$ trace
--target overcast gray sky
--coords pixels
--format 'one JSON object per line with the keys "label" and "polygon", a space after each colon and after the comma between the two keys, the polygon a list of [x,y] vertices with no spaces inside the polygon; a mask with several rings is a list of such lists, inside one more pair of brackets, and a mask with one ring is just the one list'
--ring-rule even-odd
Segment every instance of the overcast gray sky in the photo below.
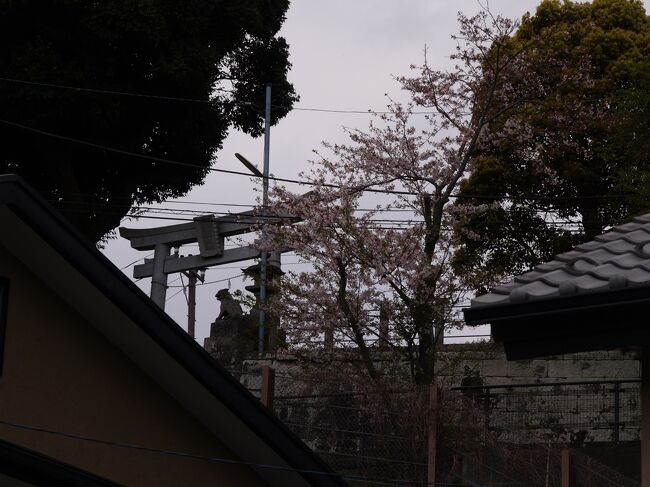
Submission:
{"label": "overcast gray sky", "polygon": [[[476,13],[480,8],[477,0],[293,0],[281,33],[290,44],[290,57],[293,67],[289,76],[301,98],[297,107],[366,110],[383,110],[386,104],[386,93],[399,100],[405,97],[392,77],[408,74],[410,65],[422,63],[425,44],[430,64],[441,67],[448,63],[448,57],[455,45],[451,38],[457,29],[456,15],[459,10],[467,14]],[[295,177],[308,167],[306,163],[323,140],[337,142],[346,140],[341,127],[366,128],[371,117],[365,114],[324,113],[294,110],[271,131],[271,173],[281,177]],[[257,195],[252,190],[257,183],[244,177],[213,173],[207,177],[204,185],[194,188],[182,201],[228,204],[253,204]],[[214,167],[241,171],[242,167],[234,156],[235,151],[242,153],[261,168],[263,149],[263,139],[255,139],[238,132],[232,132],[226,140]],[[199,287],[197,293],[197,337],[201,344],[218,312],[218,304],[214,297],[217,290],[227,286],[227,282]],[[533,11],[539,2],[535,0],[492,0],[489,4],[492,12],[519,19],[526,11]],[[105,253],[117,266],[122,267],[145,255],[129,248],[128,243],[118,238],[107,246]],[[180,288],[171,287],[168,292],[167,312],[185,328],[187,308],[182,292],[174,297]],[[239,269],[251,263],[209,269],[206,276],[208,282],[242,274]],[[142,219],[136,222],[126,220],[122,225],[133,227],[150,227],[173,222]],[[299,270],[296,256],[285,256],[286,269]],[[240,277],[231,281],[233,288],[242,288],[244,284]],[[137,284],[148,293],[150,284],[147,278]],[[227,211],[228,207],[215,208],[214,211]],[[124,270],[131,277],[132,266]],[[243,210],[232,206],[232,212]],[[179,277],[172,274],[170,282]],[[649,8],[650,0],[643,3]],[[181,285],[180,280],[171,285]]]}

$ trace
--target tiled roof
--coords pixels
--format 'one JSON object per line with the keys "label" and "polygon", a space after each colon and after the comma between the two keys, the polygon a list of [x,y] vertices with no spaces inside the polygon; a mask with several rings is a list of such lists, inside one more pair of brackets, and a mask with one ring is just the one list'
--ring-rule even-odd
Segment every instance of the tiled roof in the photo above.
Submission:
{"label": "tiled roof", "polygon": [[536,266],[534,270],[519,276],[504,285],[493,288],[490,292],[472,300],[470,307],[474,308],[547,299],[557,297],[600,292],[638,286],[650,286],[650,213],[636,218],[632,222],[615,227],[609,232],[597,237],[592,241],[580,245],[568,252],[558,255],[550,262]]}

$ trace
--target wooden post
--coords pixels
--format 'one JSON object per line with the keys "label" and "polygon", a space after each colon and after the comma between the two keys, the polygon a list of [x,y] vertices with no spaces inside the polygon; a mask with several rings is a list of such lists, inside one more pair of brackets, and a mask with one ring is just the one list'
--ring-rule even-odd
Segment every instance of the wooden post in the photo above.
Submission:
{"label": "wooden post", "polygon": [[641,352],[641,487],[650,487],[650,347],[645,346]]}
{"label": "wooden post", "polygon": [[274,389],[275,381],[275,370],[269,366],[265,365],[262,368],[261,400],[262,404],[268,409],[272,410],[273,406]]}
{"label": "wooden post", "polygon": [[569,449],[563,449],[561,453],[561,487],[575,487],[574,474],[574,468],[572,451]]}
{"label": "wooden post", "polygon": [[389,314],[388,305],[385,303],[381,303],[379,310],[379,349],[387,349],[389,341]]}
{"label": "wooden post", "polygon": [[438,405],[439,407],[439,389],[437,384],[430,384],[429,401],[429,424],[428,439],[427,462],[427,486],[436,486],[436,469],[437,447],[437,438],[439,414]]}
{"label": "wooden post", "polygon": [[190,270],[182,273],[188,277],[188,333],[194,340],[195,336],[195,326],[196,320],[195,316],[196,310],[196,287],[198,279],[199,280],[204,283],[203,270],[200,275],[198,270]]}
{"label": "wooden post", "polygon": [[334,331],[332,327],[328,325],[325,330],[324,333],[324,349],[328,351],[332,351],[334,348]]}
{"label": "wooden post", "polygon": [[195,321],[196,299],[195,294],[197,279],[197,275],[196,271],[192,270],[188,272],[188,333],[191,338],[195,339]]}

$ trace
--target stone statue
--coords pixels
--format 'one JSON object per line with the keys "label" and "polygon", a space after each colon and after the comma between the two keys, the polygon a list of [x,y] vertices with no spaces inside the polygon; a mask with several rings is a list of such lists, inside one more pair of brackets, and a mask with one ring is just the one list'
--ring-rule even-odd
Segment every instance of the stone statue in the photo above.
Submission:
{"label": "stone statue", "polygon": [[233,298],[228,289],[222,289],[217,292],[215,296],[220,302],[220,312],[216,320],[222,320],[239,319],[243,318],[243,312],[239,303]]}

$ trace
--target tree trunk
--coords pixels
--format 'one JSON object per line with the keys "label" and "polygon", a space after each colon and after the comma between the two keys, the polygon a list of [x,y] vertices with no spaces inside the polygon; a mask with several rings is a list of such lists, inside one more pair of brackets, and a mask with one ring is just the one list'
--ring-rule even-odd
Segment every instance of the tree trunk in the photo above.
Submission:
{"label": "tree trunk", "polygon": [[586,240],[591,240],[604,232],[604,225],[598,211],[598,207],[592,201],[580,205],[579,210],[582,217],[582,222]]}
{"label": "tree trunk", "polygon": [[57,164],[56,171],[52,176],[60,181],[59,186],[62,190],[57,199],[51,202],[56,209],[83,235],[91,242],[96,243],[111,230],[119,225],[124,215],[128,212],[132,205],[130,194],[118,193],[113,192],[108,200],[103,199],[95,194],[96,189],[83,187],[80,183],[72,164],[68,163]]}

